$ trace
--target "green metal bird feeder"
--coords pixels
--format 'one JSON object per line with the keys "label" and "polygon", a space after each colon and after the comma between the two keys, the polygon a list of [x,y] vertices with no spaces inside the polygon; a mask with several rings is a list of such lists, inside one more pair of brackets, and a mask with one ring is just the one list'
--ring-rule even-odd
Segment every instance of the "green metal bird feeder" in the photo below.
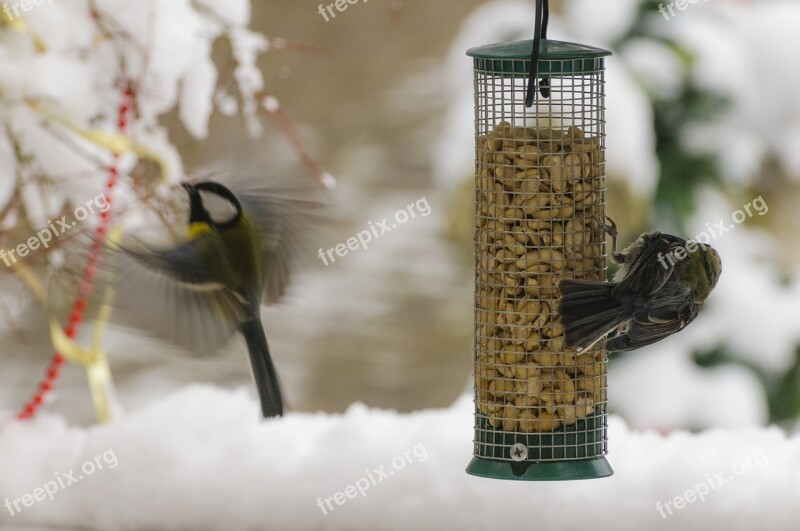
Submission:
{"label": "green metal bird feeder", "polygon": [[535,40],[476,47],[466,53],[474,59],[476,173],[474,353],[475,375],[475,423],[474,456],[466,472],[488,478],[527,480],[561,480],[605,477],[614,473],[605,458],[607,443],[606,352],[601,344],[581,353],[564,347],[564,331],[557,312],[559,297],[558,284],[561,279],[605,280],[606,271],[606,247],[600,224],[605,218],[605,141],[604,60],[609,51],[578,44],[546,40],[547,8],[538,0]]}

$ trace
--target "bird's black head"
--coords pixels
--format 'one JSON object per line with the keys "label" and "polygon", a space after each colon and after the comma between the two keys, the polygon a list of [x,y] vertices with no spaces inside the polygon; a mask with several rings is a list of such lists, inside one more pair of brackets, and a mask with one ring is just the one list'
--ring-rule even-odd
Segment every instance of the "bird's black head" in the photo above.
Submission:
{"label": "bird's black head", "polygon": [[221,184],[211,181],[206,181],[195,184],[183,182],[182,187],[187,191],[190,201],[190,216],[189,223],[207,223],[216,228],[222,229],[236,224],[242,216],[242,206],[233,192]]}

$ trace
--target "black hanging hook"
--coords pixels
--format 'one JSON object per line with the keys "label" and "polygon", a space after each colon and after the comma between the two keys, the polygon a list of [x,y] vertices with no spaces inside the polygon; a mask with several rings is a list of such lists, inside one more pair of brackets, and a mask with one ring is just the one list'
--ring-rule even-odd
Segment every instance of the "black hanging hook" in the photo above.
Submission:
{"label": "black hanging hook", "polygon": [[[531,57],[531,64],[525,101],[525,106],[530,107],[533,105],[535,96],[538,73],[541,42],[547,39],[547,31],[549,20],[549,0],[537,0],[536,5],[536,14],[535,29]],[[543,98],[550,98],[550,84],[548,79],[541,79],[539,82],[539,89]]]}

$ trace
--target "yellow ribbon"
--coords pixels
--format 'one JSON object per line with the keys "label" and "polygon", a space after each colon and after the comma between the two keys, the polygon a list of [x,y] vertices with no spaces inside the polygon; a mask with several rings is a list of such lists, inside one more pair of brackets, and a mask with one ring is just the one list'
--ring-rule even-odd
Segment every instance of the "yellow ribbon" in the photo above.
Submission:
{"label": "yellow ribbon", "polygon": [[42,39],[32,30],[21,16],[13,16],[10,12],[3,10],[0,14],[0,26],[7,25],[11,27],[20,33],[30,36],[33,40],[35,46],[38,53],[45,53],[48,48]]}
{"label": "yellow ribbon", "polygon": [[153,160],[159,168],[161,181],[166,183],[168,164],[164,157],[140,145],[133,143],[125,134],[107,132],[97,129],[84,129],[75,125],[68,120],[47,109],[36,101],[28,98],[26,102],[30,108],[62,126],[76,135],[96,145],[115,153],[124,154],[128,153],[137,155],[140,159]]}
{"label": "yellow ribbon", "polygon": [[[109,286],[104,289],[102,303],[94,327],[90,349],[79,345],[68,336],[52,313],[49,316],[49,325],[52,343],[55,349],[70,362],[82,365],[86,368],[90,392],[99,423],[107,423],[112,417],[112,398],[114,394],[113,380],[110,369],[107,356],[102,347],[105,329],[111,317],[114,292]],[[121,228],[115,227],[109,234],[108,240],[116,243],[120,240],[122,232]]]}

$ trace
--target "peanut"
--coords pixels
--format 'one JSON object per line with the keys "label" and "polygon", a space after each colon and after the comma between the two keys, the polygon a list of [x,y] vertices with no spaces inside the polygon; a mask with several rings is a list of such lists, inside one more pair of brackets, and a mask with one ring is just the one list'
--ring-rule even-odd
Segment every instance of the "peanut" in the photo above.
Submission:
{"label": "peanut", "polygon": [[560,279],[573,278],[600,281],[604,276],[603,236],[594,218],[602,216],[605,190],[603,176],[605,157],[601,138],[589,136],[582,128],[517,127],[502,121],[489,133],[476,139],[477,176],[475,237],[476,263],[476,368],[474,377],[478,407],[493,428],[526,433],[548,432],[580,421],[605,408],[605,356],[598,349],[580,354],[564,347],[564,331],[557,314]]}
{"label": "peanut", "polygon": [[504,408],[502,426],[505,431],[515,431],[518,425],[520,414],[519,410],[512,406],[507,406]]}

